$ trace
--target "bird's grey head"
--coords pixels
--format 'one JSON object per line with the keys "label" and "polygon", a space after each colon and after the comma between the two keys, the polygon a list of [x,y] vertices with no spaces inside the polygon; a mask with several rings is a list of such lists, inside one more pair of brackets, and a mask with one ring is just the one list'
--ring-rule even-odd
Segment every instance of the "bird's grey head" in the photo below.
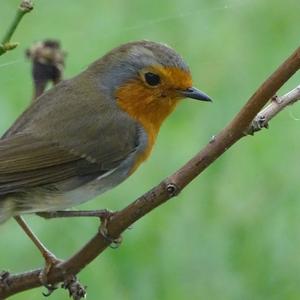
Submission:
{"label": "bird's grey head", "polygon": [[137,78],[142,69],[153,66],[172,67],[179,69],[188,73],[190,73],[189,68],[180,55],[171,48],[164,44],[150,41],[144,41],[131,42],[120,46],[110,51],[103,57],[92,64],[88,70],[94,73],[98,79],[98,82],[101,86],[101,90],[110,94],[114,93],[115,88],[120,86],[126,83],[126,81]]}

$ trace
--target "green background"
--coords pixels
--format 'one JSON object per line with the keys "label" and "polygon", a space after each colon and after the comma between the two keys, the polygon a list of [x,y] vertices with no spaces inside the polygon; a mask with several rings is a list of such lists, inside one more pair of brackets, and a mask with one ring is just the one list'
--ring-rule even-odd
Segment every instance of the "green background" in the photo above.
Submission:
{"label": "green background", "polygon": [[[87,285],[88,299],[173,300],[178,299],[300,299],[300,223],[299,150],[300,108],[296,105],[282,112],[271,124],[270,129],[242,140],[217,161],[177,197],[145,217],[124,234],[124,242],[118,250],[109,249],[83,270],[79,275],[81,282]],[[86,209],[108,208],[114,210],[122,208],[186,162],[222,128],[226,125],[260,84],[299,44],[299,1],[235,0],[201,0],[135,1],[113,0],[109,1],[89,0],[82,1],[36,0],[34,11],[25,17],[13,38],[21,44],[18,48],[0,58],[0,132],[4,132],[29,103],[32,91],[29,62],[24,59],[24,50],[34,42],[48,37],[60,39],[68,54],[65,77],[69,78],[82,70],[90,63],[117,45],[131,40],[146,39],[166,42],[181,53],[191,67],[195,85],[215,99],[213,105],[190,100],[185,100],[163,126],[152,156],[131,178],[112,191],[80,207]],[[66,258],[80,248],[97,230],[97,221],[90,219],[46,221],[35,216],[25,217],[38,235],[58,257]],[[42,258],[14,221],[10,220],[0,227],[0,269],[18,272],[42,266]],[[0,5],[1,35],[3,35],[15,12],[19,0],[1,0]],[[38,288],[12,297],[12,299],[42,299],[42,289]],[[299,84],[300,77],[298,73],[283,87],[279,94],[283,94]],[[58,290],[49,299],[68,299],[66,291]]]}

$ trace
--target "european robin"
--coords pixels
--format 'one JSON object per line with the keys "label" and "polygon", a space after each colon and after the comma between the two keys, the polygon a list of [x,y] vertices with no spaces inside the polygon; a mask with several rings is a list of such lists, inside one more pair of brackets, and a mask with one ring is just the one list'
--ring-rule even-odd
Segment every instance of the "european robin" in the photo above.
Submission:
{"label": "european robin", "polygon": [[207,95],[193,87],[191,74],[187,65],[175,51],[164,44],[147,41],[138,41],[121,45],[90,65],[87,69],[73,78],[60,83],[42,95],[25,110],[0,140],[0,223],[11,217],[22,214],[65,209],[84,202],[114,187],[130,176],[149,155],[157,137],[160,128],[163,122],[181,100],[186,97],[205,101],[211,101]]}

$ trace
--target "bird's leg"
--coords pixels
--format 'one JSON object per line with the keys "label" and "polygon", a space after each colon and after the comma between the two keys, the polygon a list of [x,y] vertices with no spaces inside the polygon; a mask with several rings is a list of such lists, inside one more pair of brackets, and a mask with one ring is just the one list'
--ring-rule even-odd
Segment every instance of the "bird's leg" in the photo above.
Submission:
{"label": "bird's leg", "polygon": [[48,261],[49,263],[53,262],[57,262],[59,261],[43,244],[38,238],[32,231],[25,221],[21,216],[15,216],[15,219],[20,226],[26,234],[33,242],[43,256],[47,264]]}
{"label": "bird's leg", "polygon": [[97,217],[101,219],[102,222],[105,219],[109,219],[114,213],[106,209],[102,209],[104,210],[95,210],[91,211],[87,210],[77,210],[79,211],[73,210],[64,210],[56,211],[40,212],[36,213],[37,215],[46,219],[58,218],[77,217]]}
{"label": "bird's leg", "polygon": [[40,279],[42,283],[49,291],[49,293],[55,289],[55,286],[47,284],[47,276],[49,272],[53,266],[58,264],[62,262],[58,259],[53,253],[48,250],[38,238],[32,231],[25,221],[21,216],[15,216],[14,218],[26,234],[32,241],[38,249],[44,258],[45,260],[45,267],[43,271],[42,271],[40,275]]}
{"label": "bird's leg", "polygon": [[100,218],[101,224],[100,228],[99,230],[102,236],[110,243],[112,248],[116,248],[120,245],[122,241],[122,237],[114,238],[110,236],[107,228],[107,224],[111,218],[115,213],[105,209],[102,210],[86,211],[82,210],[74,211],[70,210],[54,211],[45,212],[41,212],[35,213],[39,216],[47,219],[56,218],[77,217],[96,217]]}

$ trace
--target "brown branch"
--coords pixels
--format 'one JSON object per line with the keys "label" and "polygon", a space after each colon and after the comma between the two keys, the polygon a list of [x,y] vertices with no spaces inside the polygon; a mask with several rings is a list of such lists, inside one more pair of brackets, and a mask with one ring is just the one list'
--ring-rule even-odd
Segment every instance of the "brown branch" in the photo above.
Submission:
{"label": "brown branch", "polygon": [[[264,106],[267,102],[280,88],[300,67],[300,48],[298,48],[257,90],[228,125],[209,143],[194,157],[181,168],[158,185],[146,193],[122,210],[112,216],[107,225],[110,236],[117,237],[131,225],[146,214],[176,195],[188,184],[236,142],[244,136],[248,129],[249,125],[257,114]],[[48,275],[49,283],[57,283],[63,281],[66,273],[75,275],[109,246],[109,242],[98,232],[92,239],[85,244],[81,250],[80,250],[67,260],[53,268]],[[36,270],[14,275],[5,275],[5,282],[0,285],[0,299],[13,295],[19,292],[41,286],[39,276],[41,269]]]}

